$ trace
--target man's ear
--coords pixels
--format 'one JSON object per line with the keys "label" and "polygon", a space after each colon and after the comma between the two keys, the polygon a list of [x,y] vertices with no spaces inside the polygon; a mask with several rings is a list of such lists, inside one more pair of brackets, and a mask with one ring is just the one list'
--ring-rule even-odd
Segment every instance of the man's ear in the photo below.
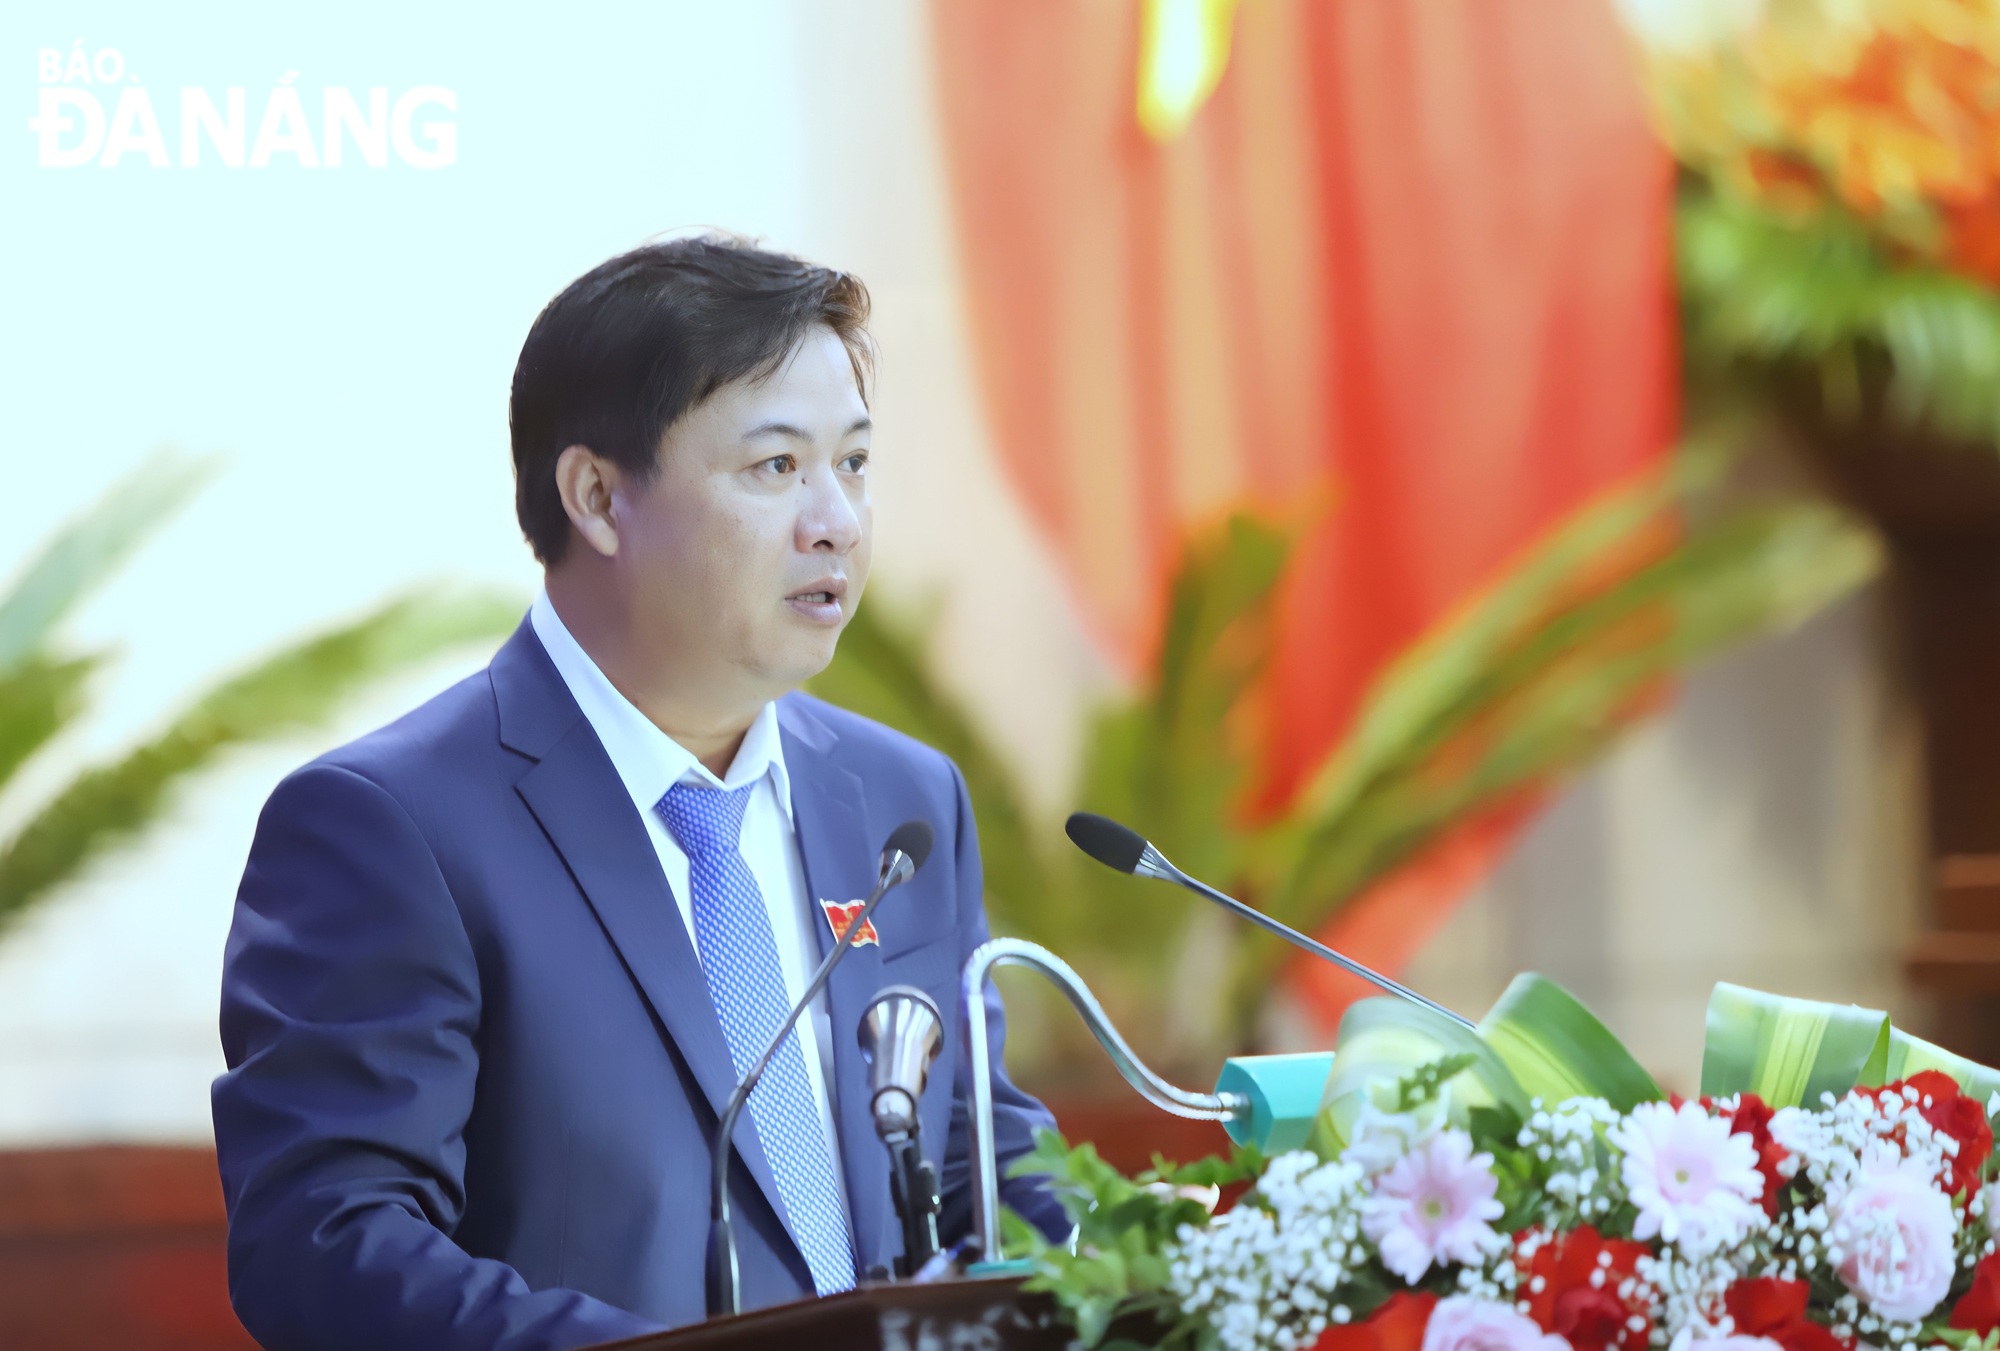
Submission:
{"label": "man's ear", "polygon": [[562,450],[555,467],[555,479],[564,509],[573,526],[592,550],[607,558],[614,556],[618,548],[618,534],[613,512],[613,497],[620,485],[622,476],[618,465],[597,455],[583,444],[573,444]]}

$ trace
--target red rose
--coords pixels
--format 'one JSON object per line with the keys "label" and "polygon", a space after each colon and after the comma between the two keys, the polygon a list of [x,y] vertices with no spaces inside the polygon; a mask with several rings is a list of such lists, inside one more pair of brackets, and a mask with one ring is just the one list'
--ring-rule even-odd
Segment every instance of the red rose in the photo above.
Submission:
{"label": "red rose", "polygon": [[1953,1306],[1949,1322],[1952,1328],[1972,1331],[1984,1337],[2000,1325],[2000,1253],[1983,1257],[1976,1266],[1973,1284],[1966,1294]]}
{"label": "red rose", "polygon": [[1730,1122],[1731,1133],[1748,1135],[1757,1153],[1757,1166],[1764,1179],[1762,1203],[1768,1217],[1775,1218],[1778,1212],[1780,1191],[1785,1181],[1778,1172],[1778,1164],[1788,1157],[1788,1152],[1774,1141],[1769,1128],[1774,1112],[1757,1094],[1745,1093],[1739,1096],[1737,1108]]}
{"label": "red rose", "polygon": [[1949,1172],[1942,1182],[1949,1193],[1965,1192],[1968,1200],[1979,1191],[1981,1169],[1993,1151],[1994,1137],[1983,1106],[1962,1094],[1956,1081],[1940,1071],[1926,1070],[1873,1091],[1880,1097],[1900,1096],[1904,1087],[1915,1089],[1919,1095],[1916,1105],[1920,1116],[1937,1132],[1957,1142],[1958,1153],[1949,1160]]}
{"label": "red rose", "polygon": [[1960,1149],[1952,1161],[1950,1191],[1964,1190],[1969,1198],[1978,1192],[1980,1172],[1993,1150],[1994,1136],[1983,1106],[1962,1094],[1956,1081],[1940,1071],[1923,1071],[1905,1081],[1930,1100],[1919,1099],[1919,1112],[1933,1129],[1957,1142]]}
{"label": "red rose", "polygon": [[1738,1335],[1769,1338],[1787,1351],[1846,1351],[1846,1346],[1830,1329],[1806,1317],[1810,1286],[1805,1281],[1787,1281],[1766,1277],[1737,1281],[1725,1294],[1725,1305]]}
{"label": "red rose", "polygon": [[1585,1226],[1537,1248],[1525,1267],[1522,1290],[1528,1303],[1527,1313],[1544,1331],[1562,1334],[1576,1351],[1605,1351],[1612,1346],[1639,1348],[1647,1347],[1650,1324],[1636,1331],[1628,1325],[1632,1316],[1646,1317],[1645,1305],[1620,1296],[1619,1287],[1635,1275],[1637,1259],[1648,1252],[1647,1245],[1627,1240],[1604,1240],[1593,1227]]}
{"label": "red rose", "polygon": [[1439,1297],[1428,1292],[1397,1291],[1362,1322],[1328,1327],[1313,1344],[1312,1351],[1420,1351],[1428,1321]]}

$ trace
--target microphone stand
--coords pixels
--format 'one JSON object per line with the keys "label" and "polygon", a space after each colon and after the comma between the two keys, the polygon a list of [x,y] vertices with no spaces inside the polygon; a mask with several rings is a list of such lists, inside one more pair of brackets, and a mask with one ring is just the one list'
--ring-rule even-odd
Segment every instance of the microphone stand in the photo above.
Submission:
{"label": "microphone stand", "polygon": [[1469,1030],[1478,1030],[1471,1020],[1182,871],[1147,839],[1117,821],[1093,813],[1075,812],[1068,818],[1064,831],[1081,850],[1104,865],[1126,873],[1172,882],[1209,900],[1248,921],[1382,989],[1443,1016]]}
{"label": "microphone stand", "polygon": [[740,1312],[740,1276],[728,1191],[728,1168],[734,1127],[753,1089],[802,1014],[823,989],[834,967],[851,947],[883,895],[915,874],[917,863],[899,847],[885,859],[880,879],[858,914],[849,923],[837,944],[824,958],[807,987],[773,1037],[728,1099],[718,1124],[713,1160],[708,1266],[707,1316],[734,1315]]}
{"label": "microphone stand", "polygon": [[1242,918],[1388,992],[1440,1014],[1467,1029],[1476,1030],[1476,1024],[1462,1015],[1234,898],[1182,871],[1148,842],[1134,873],[1172,882],[1208,899]]}
{"label": "microphone stand", "polygon": [[917,1275],[939,1252],[936,1216],[941,1208],[937,1173],[920,1148],[919,1105],[941,1043],[943,1019],[933,1000],[923,991],[907,985],[892,985],[878,992],[862,1015],[856,1038],[870,1070],[870,1114],[877,1134],[889,1152],[892,1201],[903,1226],[904,1252],[896,1261],[895,1274],[903,1279]]}
{"label": "microphone stand", "polygon": [[904,1229],[904,1254],[895,1260],[895,1275],[906,1279],[914,1275],[940,1251],[936,1217],[942,1206],[936,1170],[923,1156],[915,1130],[883,1139],[891,1158],[890,1176],[893,1202]]}

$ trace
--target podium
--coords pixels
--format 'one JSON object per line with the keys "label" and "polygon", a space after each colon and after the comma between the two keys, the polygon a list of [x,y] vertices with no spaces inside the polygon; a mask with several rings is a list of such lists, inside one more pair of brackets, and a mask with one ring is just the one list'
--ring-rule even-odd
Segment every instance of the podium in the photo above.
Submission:
{"label": "podium", "polygon": [[[998,937],[977,948],[962,970],[962,1032],[971,1081],[971,1173],[974,1231],[981,1252],[1000,1253],[999,1165],[996,1159],[985,985],[994,966],[1026,966],[1062,989],[1124,1078],[1143,1098],[1173,1117],[1220,1122],[1233,1140],[1276,1153],[1304,1144],[1318,1111],[1333,1061],[1331,1052],[1230,1058],[1213,1094],[1197,1094],[1174,1087],[1143,1064],[1118,1033],[1081,978],[1050,950],[1024,940]],[[923,1283],[873,1284],[827,1298],[806,1300],[586,1349],[596,1351],[777,1351],[807,1346],[814,1351],[1069,1351],[1075,1333],[1050,1296],[1022,1291],[1020,1279],[987,1277]],[[1115,1321],[1108,1335],[1145,1345],[1156,1345],[1166,1332],[1149,1314]]]}
{"label": "podium", "polygon": [[1023,1292],[1019,1278],[959,1280],[920,1285],[894,1284],[868,1285],[833,1296],[790,1303],[634,1339],[602,1344],[588,1351],[792,1351],[803,1346],[822,1351],[1063,1351],[1071,1344],[1074,1330],[1058,1318],[1054,1302],[1046,1295]]}

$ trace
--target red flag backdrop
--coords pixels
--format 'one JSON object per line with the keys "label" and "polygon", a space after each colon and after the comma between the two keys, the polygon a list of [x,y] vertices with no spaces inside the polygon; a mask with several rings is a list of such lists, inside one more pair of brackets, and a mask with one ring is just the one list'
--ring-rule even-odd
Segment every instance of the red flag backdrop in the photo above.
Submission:
{"label": "red flag backdrop", "polygon": [[[1187,525],[1246,502],[1283,507],[1315,493],[1331,505],[1287,580],[1266,761],[1267,802],[1282,802],[1336,743],[1381,664],[1466,600],[1559,519],[1667,450],[1677,414],[1668,240],[1671,167],[1648,129],[1632,54],[1605,0],[1243,0],[1224,78],[1186,131],[1164,144],[1147,138],[1135,118],[1142,0],[940,0],[932,7],[939,83],[975,351],[1005,470],[1051,541],[1107,651],[1137,672],[1157,637],[1165,574]],[[1344,922],[1357,934],[1397,932],[1365,898]],[[1418,928],[1444,911],[1413,901],[1407,877],[1392,901]],[[1440,885],[1463,890],[1467,844],[1447,846]]]}

